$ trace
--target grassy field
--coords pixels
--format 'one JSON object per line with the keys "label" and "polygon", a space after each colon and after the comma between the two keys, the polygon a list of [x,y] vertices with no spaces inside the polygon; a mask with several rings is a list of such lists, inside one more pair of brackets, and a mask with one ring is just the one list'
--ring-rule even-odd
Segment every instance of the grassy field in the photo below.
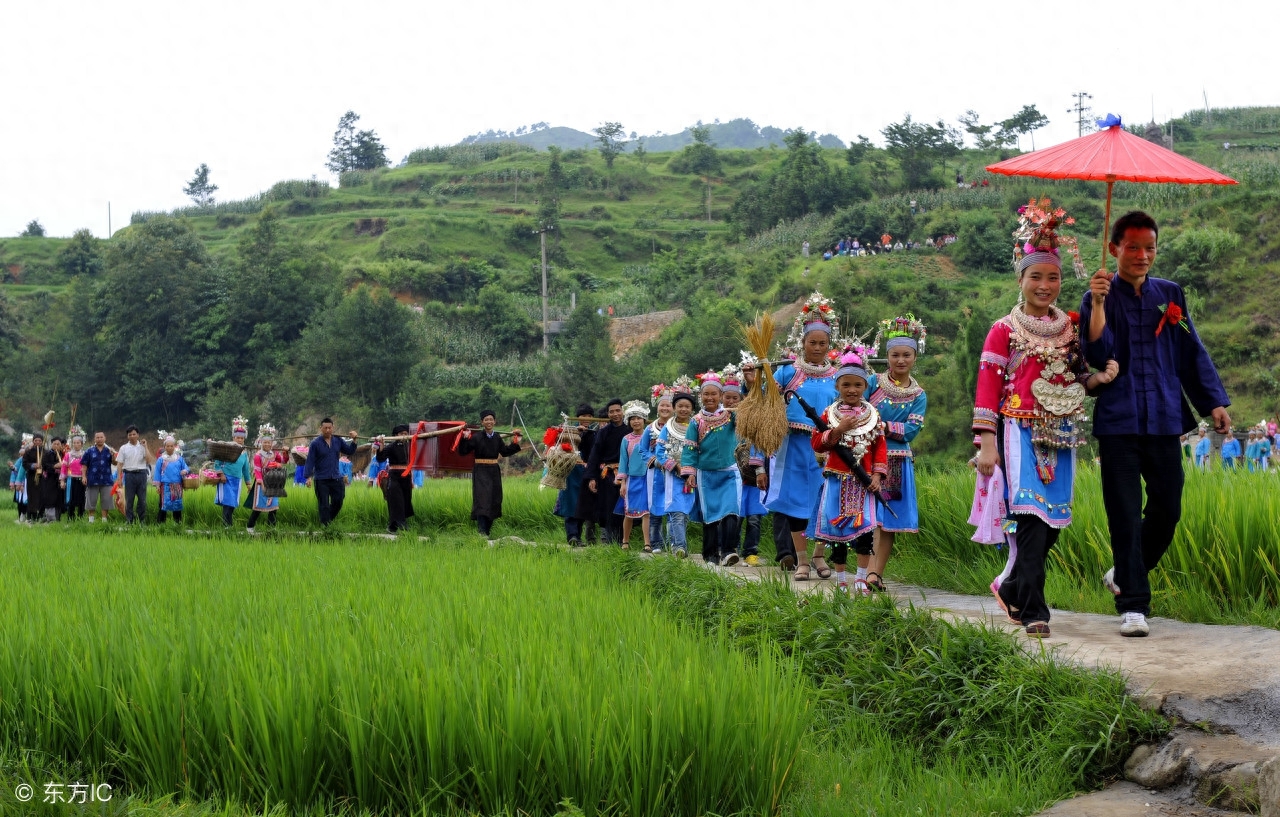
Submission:
{"label": "grassy field", "polygon": [[114,800],[90,813],[167,815],[472,814],[691,814],[882,815],[1028,813],[1112,776],[1134,742],[1157,735],[1165,726],[1126,697],[1121,678],[1059,667],[1044,654],[1025,654],[1010,635],[876,602],[812,599],[800,607],[782,582],[740,585],[685,562],[636,559],[613,549],[577,553],[517,546],[482,547],[472,538],[445,534],[436,541],[201,539],[164,532],[6,527],[0,533],[8,569],[0,580],[0,740],[0,813],[81,815],[80,807],[17,803],[13,791],[24,781],[40,791],[47,780],[110,782]]}
{"label": "grassy field", "polygon": [[[1173,543],[1153,577],[1153,614],[1187,621],[1220,624],[1253,624],[1280,629],[1280,503],[1276,473],[1189,472],[1184,497],[1183,516]],[[920,473],[921,534],[899,536],[888,577],[931,587],[983,595],[1005,561],[1005,552],[971,542],[972,528],[967,522],[973,489],[973,472],[968,468]],[[1100,585],[1100,576],[1112,564],[1097,469],[1084,463],[1077,478],[1074,519],[1051,554],[1046,593],[1050,604],[1059,609],[1104,613],[1114,612],[1112,596]],[[494,525],[494,536],[516,536],[541,542],[564,542],[562,520],[552,515],[556,492],[539,488],[535,476],[508,478],[504,486],[504,517]],[[416,515],[406,536],[477,537],[470,516],[470,480],[440,478],[414,493]],[[370,533],[384,530],[388,519],[380,492],[359,482],[349,490],[335,533]],[[279,513],[282,536],[318,529],[314,493],[292,485]],[[212,487],[189,492],[183,527],[212,532],[221,531],[220,508],[214,505]],[[762,555],[774,555],[768,519],[764,520],[761,545]],[[700,525],[691,527],[691,547],[700,547]],[[235,527],[242,530],[248,511],[238,508]],[[150,495],[150,515],[154,519],[157,497]],[[270,534],[270,528],[259,522],[259,533]],[[14,512],[6,495],[0,505]],[[88,530],[87,523],[79,522],[73,529]]]}
{"label": "grassy field", "polygon": [[6,527],[0,537],[8,568],[0,585],[0,717],[5,755],[79,764],[118,789],[153,798],[167,794],[328,809],[351,803],[379,811],[548,814],[570,801],[587,811],[644,815],[768,812],[785,796],[812,713],[805,697],[790,694],[803,681],[793,660],[766,646],[746,656],[727,639],[684,628],[636,588],[618,587],[605,567],[579,564],[556,551],[452,546],[426,549],[400,543],[203,541],[156,531],[108,536]]}

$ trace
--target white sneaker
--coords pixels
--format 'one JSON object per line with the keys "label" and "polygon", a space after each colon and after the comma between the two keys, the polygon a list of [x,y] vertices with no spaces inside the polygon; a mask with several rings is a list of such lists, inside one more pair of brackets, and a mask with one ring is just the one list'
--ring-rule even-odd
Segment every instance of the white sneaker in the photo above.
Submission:
{"label": "white sneaker", "polygon": [[246,533],[250,535],[256,535],[256,531],[254,527],[247,527],[246,529]]}
{"label": "white sneaker", "polygon": [[1122,590],[1115,582],[1114,578],[1115,570],[1114,565],[1106,572],[1102,578],[1102,582],[1113,595],[1118,596],[1121,594]]}
{"label": "white sneaker", "polygon": [[738,553],[730,552],[721,559],[720,564],[721,567],[727,567],[735,565],[739,562],[739,558]]}
{"label": "white sneaker", "polygon": [[1121,615],[1121,620],[1120,635],[1128,637],[1144,637],[1148,635],[1150,631],[1144,614],[1137,612],[1126,612]]}
{"label": "white sneaker", "polygon": [[88,523],[92,523],[91,524],[96,522],[96,518],[93,516],[88,516],[87,519]]}

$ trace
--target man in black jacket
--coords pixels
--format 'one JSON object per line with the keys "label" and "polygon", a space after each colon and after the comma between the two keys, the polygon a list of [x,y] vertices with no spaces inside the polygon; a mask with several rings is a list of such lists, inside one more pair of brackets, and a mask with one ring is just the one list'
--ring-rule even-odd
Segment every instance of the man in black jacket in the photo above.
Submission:
{"label": "man in black jacket", "polygon": [[609,424],[597,430],[593,441],[586,474],[588,488],[595,496],[596,520],[605,532],[605,543],[616,544],[621,542],[623,514],[614,512],[620,497],[620,487],[616,482],[621,446],[629,431],[623,423],[623,402],[615,397],[606,407]]}

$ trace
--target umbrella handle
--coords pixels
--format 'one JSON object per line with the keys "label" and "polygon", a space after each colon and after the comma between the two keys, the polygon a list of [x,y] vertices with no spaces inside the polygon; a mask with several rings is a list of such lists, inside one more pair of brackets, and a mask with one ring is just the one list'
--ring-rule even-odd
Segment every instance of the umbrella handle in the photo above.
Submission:
{"label": "umbrella handle", "polygon": [[1100,269],[1105,271],[1107,268],[1108,233],[1110,228],[1110,221],[1112,197],[1114,179],[1107,179],[1107,192],[1102,240],[1101,260]]}

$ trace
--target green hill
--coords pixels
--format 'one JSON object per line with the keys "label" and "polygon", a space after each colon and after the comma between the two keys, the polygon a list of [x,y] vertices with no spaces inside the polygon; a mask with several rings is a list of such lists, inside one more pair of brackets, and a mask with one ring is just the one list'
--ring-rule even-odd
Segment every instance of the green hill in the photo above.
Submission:
{"label": "green hill", "polygon": [[[1001,153],[971,150],[931,162],[931,190],[904,191],[901,158],[875,148],[862,152],[797,145],[749,149],[699,148],[621,156],[610,169],[595,150],[543,151],[507,141],[415,150],[407,166],[344,174],[340,186],[288,180],[251,199],[167,213],[139,213],[111,239],[0,239],[0,360],[0,417],[21,428],[53,405],[63,423],[73,402],[83,422],[114,427],[132,421],[214,436],[237,411],[292,427],[327,412],[369,429],[412,417],[463,416],[492,405],[506,421],[514,398],[530,425],[551,422],[582,399],[643,396],[650,384],[737,360],[737,322],[796,301],[816,286],[835,298],[848,323],[863,332],[881,318],[911,310],[930,326],[930,345],[917,373],[930,391],[930,418],[919,445],[926,459],[961,456],[968,446],[973,354],[967,340],[1012,306],[1016,294],[1008,264],[1014,209],[1029,197],[1048,195],[1075,214],[1088,267],[1098,265],[1104,189],[1099,184],[990,177],[990,186],[959,190],[947,182],[959,170],[972,182]],[[1238,423],[1273,415],[1280,396],[1280,300],[1273,285],[1280,266],[1280,108],[1195,112],[1170,123],[1176,149],[1241,180],[1233,189],[1118,184],[1114,209],[1147,208],[1163,226],[1156,273],[1188,286],[1191,312],[1229,386]],[[687,315],[638,351],[614,361],[603,309],[622,317],[679,307]],[[823,262],[820,249],[847,235],[873,241],[886,231],[903,241],[957,235],[950,247]],[[538,224],[548,223],[550,318],[565,322],[548,355],[542,355]],[[1063,304],[1076,305],[1084,284],[1071,279],[1064,288]],[[807,269],[798,249],[805,239],[815,248]]]}
{"label": "green hill", "polygon": [[[510,131],[492,130],[472,135],[462,140],[462,144],[477,144],[501,142],[513,142],[544,150],[552,145],[566,150],[595,147],[597,137],[593,134],[568,127],[552,127],[544,123],[537,123]],[[723,123],[716,121],[707,125],[712,143],[723,149],[750,149],[782,146],[786,131],[772,126],[758,126],[751,119],[740,118]],[[693,125],[675,134],[656,133],[631,138],[623,148],[631,152],[640,144],[653,153],[676,151],[694,142]],[[845,148],[843,141],[830,133],[817,137],[818,144],[826,148]]]}

